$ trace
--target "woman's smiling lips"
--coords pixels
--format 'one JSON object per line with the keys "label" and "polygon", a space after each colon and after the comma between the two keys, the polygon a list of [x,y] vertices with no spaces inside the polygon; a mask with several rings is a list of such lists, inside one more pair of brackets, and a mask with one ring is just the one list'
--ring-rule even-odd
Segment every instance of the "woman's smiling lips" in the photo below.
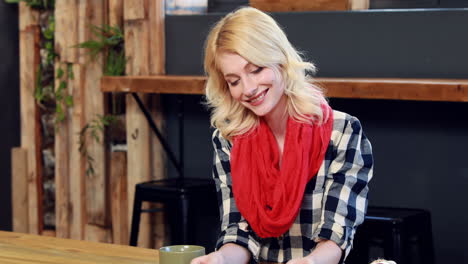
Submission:
{"label": "woman's smiling lips", "polygon": [[267,93],[269,89],[263,90],[260,94],[249,100],[247,100],[245,101],[254,106],[258,106],[259,105],[264,101],[266,94]]}

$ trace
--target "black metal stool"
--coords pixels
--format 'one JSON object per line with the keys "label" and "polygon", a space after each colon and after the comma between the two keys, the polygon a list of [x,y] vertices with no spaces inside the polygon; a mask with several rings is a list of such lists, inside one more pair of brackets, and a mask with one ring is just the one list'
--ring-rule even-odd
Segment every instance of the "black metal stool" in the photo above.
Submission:
{"label": "black metal stool", "polygon": [[188,178],[184,177],[184,146],[183,133],[184,127],[183,104],[183,96],[178,96],[179,114],[178,112],[179,128],[179,160],[177,160],[168,143],[162,135],[152,117],[150,112],[136,93],[131,93],[143,113],[151,128],[159,140],[169,160],[174,166],[178,174],[177,178],[157,180],[140,183],[136,185],[131,228],[130,241],[130,245],[136,246],[138,239],[140,216],[141,212],[155,211],[153,210],[141,210],[143,201],[165,203],[165,209],[168,213],[172,239],[171,244],[190,244],[192,240],[190,236],[196,232],[188,232],[191,223],[189,221],[191,208],[194,209],[196,204],[201,206],[197,210],[209,209],[209,213],[215,212],[218,213],[216,191],[214,182],[208,174],[206,179]]}
{"label": "black metal stool", "polygon": [[364,223],[358,228],[355,239],[355,245],[350,263],[368,263],[369,259],[369,250],[371,246],[376,244],[383,248],[384,258],[395,261],[399,264],[408,264],[413,257],[411,249],[417,246],[418,254],[420,263],[429,264],[434,264],[434,254],[432,233],[431,218],[430,214],[427,210],[417,209],[382,207],[369,207]]}
{"label": "black metal stool", "polygon": [[[136,185],[132,219],[130,241],[130,246],[137,246],[141,212],[150,211],[141,209],[143,201],[154,202],[160,202],[165,204],[168,211],[171,233],[171,244],[187,244],[194,243],[189,231],[190,224],[189,220],[194,218],[190,215],[191,207],[202,206],[207,206],[207,202],[213,201],[216,203],[216,189],[213,179],[182,178],[184,179],[168,179],[158,180],[140,183]],[[214,204],[214,209],[218,205]]]}

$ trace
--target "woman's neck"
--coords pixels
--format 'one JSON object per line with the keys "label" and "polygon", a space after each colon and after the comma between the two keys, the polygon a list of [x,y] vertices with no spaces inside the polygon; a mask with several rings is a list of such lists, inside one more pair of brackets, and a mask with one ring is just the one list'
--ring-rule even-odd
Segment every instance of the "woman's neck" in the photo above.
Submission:
{"label": "woman's neck", "polygon": [[286,96],[283,96],[275,107],[271,112],[264,116],[264,119],[271,130],[275,136],[275,137],[279,136],[283,136],[284,137],[286,131],[287,123],[287,119],[288,115],[286,110],[287,102]]}
{"label": "woman's neck", "polygon": [[277,105],[274,110],[264,117],[265,121],[269,127],[273,134],[276,140],[279,152],[279,165],[281,166],[282,157],[284,146],[287,125],[288,115],[286,109],[286,105],[287,101],[284,96]]}

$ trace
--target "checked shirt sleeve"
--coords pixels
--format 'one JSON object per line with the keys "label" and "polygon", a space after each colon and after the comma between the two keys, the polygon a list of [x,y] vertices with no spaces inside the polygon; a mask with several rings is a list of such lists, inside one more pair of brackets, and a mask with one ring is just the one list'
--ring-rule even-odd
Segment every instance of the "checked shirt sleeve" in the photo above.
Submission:
{"label": "checked shirt sleeve", "polygon": [[232,191],[231,171],[230,166],[230,143],[220,135],[219,130],[215,130],[212,137],[214,149],[214,157],[213,176],[216,184],[221,221],[221,232],[216,245],[216,250],[217,250],[226,243],[235,243],[248,249],[251,253],[254,260],[258,261],[260,250],[260,244],[255,238],[254,234],[247,222],[241,215],[236,206]]}
{"label": "checked shirt sleeve", "polygon": [[333,132],[332,137],[334,147],[327,175],[326,176],[321,221],[313,236],[316,241],[324,239],[334,241],[345,253],[346,257],[351,249],[353,239],[357,226],[363,222],[367,208],[368,183],[373,174],[373,162],[372,151],[370,143],[363,132],[359,120],[346,114],[338,123],[344,123],[338,130]]}

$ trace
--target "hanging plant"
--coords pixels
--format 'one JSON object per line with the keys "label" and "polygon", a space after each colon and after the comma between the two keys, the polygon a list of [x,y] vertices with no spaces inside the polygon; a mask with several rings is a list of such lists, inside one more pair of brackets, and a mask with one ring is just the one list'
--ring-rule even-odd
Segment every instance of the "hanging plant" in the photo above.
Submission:
{"label": "hanging plant", "polygon": [[[91,61],[95,61],[98,55],[101,54],[105,56],[105,61],[103,67],[103,74],[107,76],[120,76],[125,75],[126,64],[127,60],[125,56],[124,45],[124,36],[122,31],[119,27],[106,25],[100,27],[92,25],[91,28],[92,33],[96,36],[96,40],[90,40],[76,45],[73,47],[87,49]],[[87,164],[86,175],[94,174],[94,159],[89,153],[87,149],[87,137],[97,143],[101,143],[101,139],[106,127],[111,128],[116,124],[118,119],[116,115],[122,111],[119,106],[123,104],[123,97],[112,93],[111,107],[112,105],[111,115],[97,115],[89,122],[84,126],[80,132],[79,139],[79,151],[86,159]]]}

